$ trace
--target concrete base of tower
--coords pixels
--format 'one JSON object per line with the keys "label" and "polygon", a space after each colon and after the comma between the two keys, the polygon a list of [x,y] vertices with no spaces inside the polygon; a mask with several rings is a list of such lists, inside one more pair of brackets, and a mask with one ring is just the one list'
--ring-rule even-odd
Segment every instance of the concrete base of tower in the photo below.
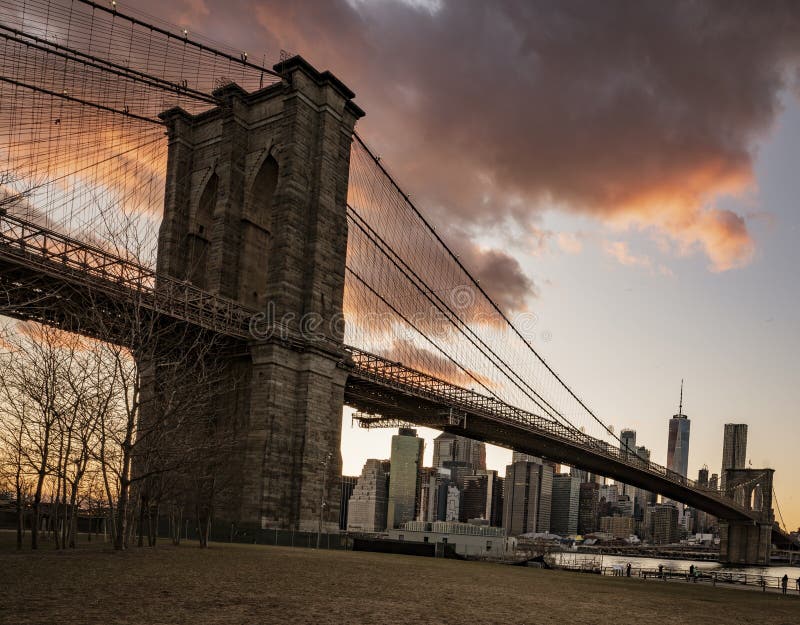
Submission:
{"label": "concrete base of tower", "polygon": [[720,521],[720,562],[732,565],[753,565],[766,566],[770,565],[772,527],[768,524],[739,521]]}

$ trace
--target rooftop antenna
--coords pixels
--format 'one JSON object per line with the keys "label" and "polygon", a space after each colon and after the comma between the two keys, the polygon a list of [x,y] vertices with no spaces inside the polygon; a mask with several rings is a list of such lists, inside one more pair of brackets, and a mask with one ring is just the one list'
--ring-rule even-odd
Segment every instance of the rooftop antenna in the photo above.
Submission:
{"label": "rooftop antenna", "polygon": [[681,383],[680,398],[678,415],[681,416],[683,415],[682,410],[682,403],[683,387],[684,381],[682,378]]}

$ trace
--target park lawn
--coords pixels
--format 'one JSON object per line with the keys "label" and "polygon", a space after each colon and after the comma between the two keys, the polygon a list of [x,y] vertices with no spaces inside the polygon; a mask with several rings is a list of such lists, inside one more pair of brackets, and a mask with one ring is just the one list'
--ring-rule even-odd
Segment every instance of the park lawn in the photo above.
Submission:
{"label": "park lawn", "polygon": [[37,553],[15,553],[6,539],[0,547],[0,624],[177,624],[181,625],[303,623],[326,624],[355,623],[405,624],[446,623],[510,623],[678,625],[700,622],[704,625],[767,624],[799,625],[800,619],[799,598],[696,585],[599,576],[484,563],[381,554],[261,546],[213,544],[205,551],[192,544],[114,552],[95,542],[73,551],[56,552],[48,545]]}

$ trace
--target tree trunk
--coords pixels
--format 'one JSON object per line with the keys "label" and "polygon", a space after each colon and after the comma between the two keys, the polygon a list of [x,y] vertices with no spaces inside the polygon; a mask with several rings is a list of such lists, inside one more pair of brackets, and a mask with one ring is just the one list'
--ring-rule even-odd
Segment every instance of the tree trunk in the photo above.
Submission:
{"label": "tree trunk", "polygon": [[101,467],[108,508],[107,514],[103,518],[104,543],[108,541],[109,525],[109,521],[111,521],[111,528],[110,530],[112,543],[116,543],[115,539],[116,533],[116,525],[113,521],[115,517],[114,499],[111,490],[110,484],[108,478],[108,469],[103,455],[101,458]]}
{"label": "tree trunk", "polygon": [[68,547],[74,549],[76,545],[77,523],[77,499],[78,479],[77,477],[71,489],[70,498],[70,519],[67,536],[67,543]]}
{"label": "tree trunk", "polygon": [[211,520],[210,511],[203,506],[199,511],[198,518],[199,540],[201,548],[208,548]]}
{"label": "tree trunk", "polygon": [[[71,485],[70,496],[70,522],[68,530],[68,544],[69,548],[75,548],[76,544],[78,508],[78,494],[79,486],[85,470],[85,464],[76,471],[74,480]],[[88,534],[91,536],[91,526]],[[91,515],[91,507],[90,512]]]}
{"label": "tree trunk", "polygon": [[172,544],[175,546],[179,546],[181,541],[182,519],[182,507],[173,504],[170,509],[170,518],[171,536]]}
{"label": "tree trunk", "polygon": [[16,546],[17,550],[22,550],[24,527],[24,508],[22,500],[22,490],[18,483],[16,490],[16,515],[17,519],[16,534]]}
{"label": "tree trunk", "polygon": [[123,550],[126,546],[126,537],[128,506],[128,501],[130,485],[129,480],[124,475],[120,480],[120,493],[117,505],[116,518],[114,525],[114,550]]}
{"label": "tree trunk", "polygon": [[148,510],[148,524],[149,546],[152,547],[157,547],[158,530],[159,507],[157,503]]}
{"label": "tree trunk", "polygon": [[32,508],[31,546],[33,550],[38,549],[39,528],[42,490],[45,477],[45,471],[40,471],[37,481],[37,485],[35,490]]}
{"label": "tree trunk", "polygon": [[144,521],[147,507],[148,507],[148,497],[144,494],[142,494],[139,499],[138,529],[138,533],[137,546],[141,548],[143,545],[143,537],[145,529]]}
{"label": "tree trunk", "polygon": [[[59,538],[60,526],[59,521],[61,513],[60,506],[60,498],[57,496],[54,502],[51,497],[51,499],[49,519],[52,536],[56,550],[60,549],[60,536]],[[59,488],[56,490],[60,490],[60,486]]]}

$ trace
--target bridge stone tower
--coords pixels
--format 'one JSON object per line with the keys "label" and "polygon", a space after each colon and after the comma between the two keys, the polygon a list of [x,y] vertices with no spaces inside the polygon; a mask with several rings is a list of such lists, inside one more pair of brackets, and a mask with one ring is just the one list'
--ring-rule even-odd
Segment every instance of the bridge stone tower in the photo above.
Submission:
{"label": "bridge stone tower", "polygon": [[725,469],[725,485],[726,496],[754,512],[756,517],[753,521],[744,521],[720,520],[720,562],[734,564],[770,565],[772,538],[772,529],[775,521],[772,506],[772,495],[773,469]]}
{"label": "bridge stone tower", "polygon": [[249,94],[233,83],[214,92],[222,104],[195,117],[178,108],[161,114],[168,127],[169,144],[164,217],[159,234],[158,270],[264,313],[268,321],[280,322],[286,333],[254,335],[245,354],[231,364],[244,378],[243,388],[228,405],[215,407],[240,424],[244,440],[230,463],[237,468],[233,491],[216,510],[216,518],[248,527],[317,530],[323,494],[328,504],[325,517],[328,528],[338,521],[341,420],[346,372],[336,366],[342,359],[342,313],[347,232],[346,211],[350,151],[355,123],[364,113],[352,102],[354,94],[331,73],[317,71],[299,56],[274,66],[284,79],[279,83]]}

